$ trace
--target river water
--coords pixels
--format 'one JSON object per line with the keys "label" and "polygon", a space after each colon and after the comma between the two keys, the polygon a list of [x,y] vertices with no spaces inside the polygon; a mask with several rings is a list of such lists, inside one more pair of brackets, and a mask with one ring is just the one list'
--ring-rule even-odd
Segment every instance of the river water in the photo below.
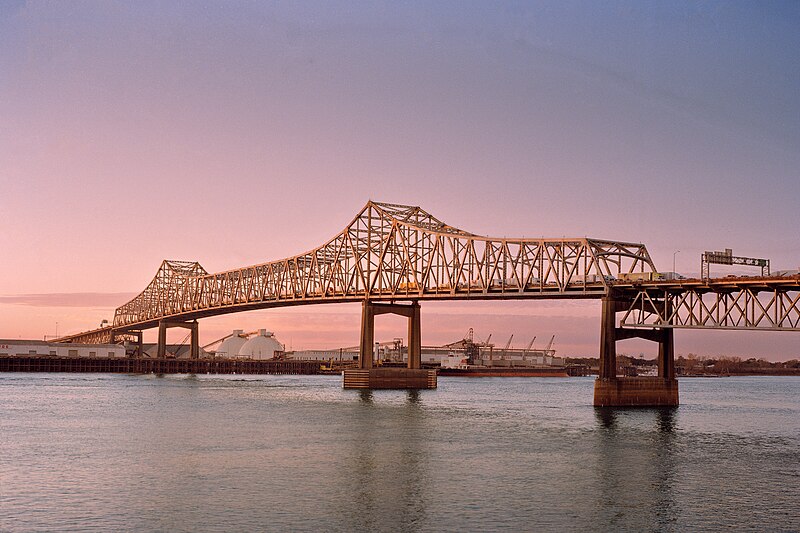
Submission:
{"label": "river water", "polygon": [[645,531],[800,531],[800,377],[681,379],[681,406],[675,409],[593,409],[593,378],[440,378],[438,390],[365,392],[341,389],[340,376],[169,376],[0,373],[0,531]]}

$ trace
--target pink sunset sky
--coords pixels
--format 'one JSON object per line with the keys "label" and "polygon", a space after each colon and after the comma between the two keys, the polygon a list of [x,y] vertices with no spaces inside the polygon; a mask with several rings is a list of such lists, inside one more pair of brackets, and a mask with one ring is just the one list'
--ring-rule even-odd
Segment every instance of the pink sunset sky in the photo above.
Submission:
{"label": "pink sunset sky", "polygon": [[[368,200],[419,205],[447,223],[475,233],[496,236],[592,237],[645,243],[659,269],[697,275],[702,251],[732,248],[736,255],[770,258],[774,270],[800,268],[800,9],[793,3],[668,2],[397,3],[17,2],[0,3],[0,338],[37,338],[92,329],[148,284],[163,259],[196,260],[212,272],[275,260],[313,249],[340,231]],[[540,348],[554,334],[559,355],[598,355],[600,302],[518,302],[423,303],[423,344],[441,344],[462,338],[469,328],[501,345],[514,333],[514,346],[525,346],[535,334]],[[361,307],[349,304],[266,310],[201,320],[201,344],[238,329],[268,328],[291,349],[349,347],[357,343]],[[781,360],[800,357],[800,333],[682,331],[676,332],[676,354],[731,355]],[[382,316],[376,325],[379,340],[406,335],[403,319]],[[648,342],[625,341],[620,352],[655,354]]]}

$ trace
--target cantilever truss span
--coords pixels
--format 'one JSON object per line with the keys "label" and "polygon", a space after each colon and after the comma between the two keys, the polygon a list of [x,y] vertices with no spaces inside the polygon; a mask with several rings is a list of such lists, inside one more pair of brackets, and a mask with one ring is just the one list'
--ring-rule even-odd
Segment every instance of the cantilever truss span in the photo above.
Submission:
{"label": "cantilever truss span", "polygon": [[633,295],[621,321],[622,327],[637,328],[680,328],[781,331],[800,331],[800,275],[788,278],[747,278],[735,280],[692,280],[685,282],[640,287]]}
{"label": "cantilever truss span", "polygon": [[121,332],[152,327],[163,319],[187,320],[238,311],[287,305],[370,300],[388,300],[592,297],[599,297],[607,292],[609,280],[624,272],[647,272],[655,270],[645,245],[584,238],[570,239],[515,239],[483,237],[450,226],[418,207],[374,202],[370,201],[344,230],[320,247],[300,255],[276,261],[209,275],[197,262],[164,261],[153,280],[142,293],[116,310],[112,329]]}
{"label": "cantilever truss span", "polygon": [[484,237],[450,226],[418,207],[372,202],[368,202],[349,225],[327,243],[306,253],[271,262],[210,275],[198,262],[164,261],[152,281],[139,295],[117,309],[112,326],[64,337],[58,341],[96,343],[135,339],[141,330],[166,324],[178,324],[204,317],[262,308],[335,302],[540,298],[613,298],[626,311],[620,325],[629,328],[692,328],[800,330],[800,277],[779,279],[711,280],[664,281],[648,275],[623,278],[622,274],[657,271],[644,244],[584,238],[568,239],[519,239]]}

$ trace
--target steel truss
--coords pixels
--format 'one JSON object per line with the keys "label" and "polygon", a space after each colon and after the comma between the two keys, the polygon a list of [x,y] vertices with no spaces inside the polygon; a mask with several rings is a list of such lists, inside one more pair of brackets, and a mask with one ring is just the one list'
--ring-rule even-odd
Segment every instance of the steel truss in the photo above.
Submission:
{"label": "steel truss", "polygon": [[209,275],[198,262],[164,261],[153,280],[142,293],[116,310],[113,327],[120,331],[153,327],[163,318],[189,320],[207,316],[252,309],[295,304],[373,300],[418,300],[422,299],[598,297],[607,293],[610,279],[618,277],[620,273],[656,271],[644,244],[588,239],[515,239],[482,237],[450,226],[418,207],[374,202],[370,201],[344,230],[322,246],[307,253],[277,261]]}
{"label": "steel truss", "polygon": [[125,342],[137,343],[141,341],[141,331],[135,330],[124,332],[115,331],[114,327],[109,326],[93,330],[72,335],[64,336],[54,340],[51,342],[83,343],[88,344],[119,344]]}
{"label": "steel truss", "polygon": [[787,331],[800,331],[800,279],[795,278],[787,281],[772,280],[764,285],[756,284],[752,286],[726,287],[722,290],[705,287],[685,287],[680,290],[669,290],[641,289],[635,295],[621,321],[621,327],[721,329]]}
{"label": "steel truss", "polygon": [[53,342],[82,343],[89,344],[113,344],[115,340],[112,326],[101,328],[76,334],[61,337],[53,340]]}

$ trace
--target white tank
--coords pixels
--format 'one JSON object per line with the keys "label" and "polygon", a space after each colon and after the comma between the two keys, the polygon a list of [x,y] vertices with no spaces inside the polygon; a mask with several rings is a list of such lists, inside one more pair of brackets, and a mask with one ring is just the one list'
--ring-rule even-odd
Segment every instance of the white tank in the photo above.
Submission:
{"label": "white tank", "polygon": [[241,347],[238,353],[239,357],[245,357],[255,359],[269,359],[273,358],[276,351],[284,351],[284,346],[278,342],[273,333],[261,328],[258,335],[251,338]]}
{"label": "white tank", "polygon": [[233,330],[232,335],[223,341],[222,342],[215,353],[219,357],[229,358],[236,357],[243,345],[247,342],[246,338],[239,336],[243,334],[243,330]]}

